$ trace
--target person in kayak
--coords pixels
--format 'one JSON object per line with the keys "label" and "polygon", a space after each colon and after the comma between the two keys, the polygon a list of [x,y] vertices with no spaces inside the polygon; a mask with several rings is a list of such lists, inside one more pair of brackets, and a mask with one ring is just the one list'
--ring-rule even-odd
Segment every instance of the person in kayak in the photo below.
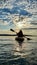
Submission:
{"label": "person in kayak", "polygon": [[23,37],[23,33],[21,29],[17,34],[18,37]]}

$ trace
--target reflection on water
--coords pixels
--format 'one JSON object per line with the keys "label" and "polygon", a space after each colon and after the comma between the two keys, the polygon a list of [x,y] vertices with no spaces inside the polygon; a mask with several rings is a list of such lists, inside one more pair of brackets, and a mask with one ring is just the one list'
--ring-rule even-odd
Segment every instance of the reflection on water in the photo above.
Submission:
{"label": "reflection on water", "polygon": [[32,40],[29,41],[25,40],[24,41],[22,45],[22,49],[21,46],[20,48],[18,42],[15,41],[15,38],[7,37],[0,37],[0,65],[37,65],[37,37],[32,37]]}

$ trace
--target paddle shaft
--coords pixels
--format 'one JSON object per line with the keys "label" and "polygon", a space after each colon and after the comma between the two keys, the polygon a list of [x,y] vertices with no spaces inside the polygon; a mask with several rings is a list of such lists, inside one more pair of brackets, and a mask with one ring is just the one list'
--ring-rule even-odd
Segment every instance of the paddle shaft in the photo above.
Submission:
{"label": "paddle shaft", "polygon": [[17,32],[12,29],[9,29],[12,31],[16,33],[17,35]]}

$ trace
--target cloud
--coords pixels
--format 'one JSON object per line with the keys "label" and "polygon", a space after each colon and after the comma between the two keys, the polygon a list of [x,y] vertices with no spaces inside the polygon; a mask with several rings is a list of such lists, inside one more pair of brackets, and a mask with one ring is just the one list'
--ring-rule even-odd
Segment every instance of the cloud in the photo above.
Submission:
{"label": "cloud", "polygon": [[2,25],[7,25],[11,22],[4,21],[4,24]]}
{"label": "cloud", "polygon": [[[3,3],[3,0],[0,8],[0,17],[1,21],[0,19],[0,25],[4,25],[4,26],[8,25],[12,26],[10,25],[14,23],[13,18],[14,16],[15,18],[15,15],[21,16],[21,15],[26,17],[26,16],[31,19],[27,19],[25,23],[25,19],[23,22],[23,23],[20,24],[23,24],[25,26],[23,27],[28,27],[29,26],[30,27],[32,25],[34,27],[32,23],[31,25],[32,22],[30,21],[35,21],[33,23],[36,21],[37,23],[37,15],[36,17],[37,13],[37,0],[5,0]],[[23,20],[19,21],[22,22],[21,21]]]}
{"label": "cloud", "polygon": [[6,21],[0,20],[0,25],[7,25],[11,23]]}

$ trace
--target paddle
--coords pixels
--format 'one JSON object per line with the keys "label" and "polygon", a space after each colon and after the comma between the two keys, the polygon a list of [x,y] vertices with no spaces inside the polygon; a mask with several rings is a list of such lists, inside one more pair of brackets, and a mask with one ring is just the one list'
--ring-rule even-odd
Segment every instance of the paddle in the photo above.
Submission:
{"label": "paddle", "polygon": [[31,39],[26,37],[28,39],[26,40],[31,40]]}
{"label": "paddle", "polygon": [[[9,30],[12,31],[16,33],[17,35],[17,32],[12,29]],[[31,39],[26,37],[26,36],[25,34],[25,38],[27,38],[27,40],[31,40]]]}
{"label": "paddle", "polygon": [[17,32],[12,29],[9,30],[12,31],[16,33],[17,35]]}

